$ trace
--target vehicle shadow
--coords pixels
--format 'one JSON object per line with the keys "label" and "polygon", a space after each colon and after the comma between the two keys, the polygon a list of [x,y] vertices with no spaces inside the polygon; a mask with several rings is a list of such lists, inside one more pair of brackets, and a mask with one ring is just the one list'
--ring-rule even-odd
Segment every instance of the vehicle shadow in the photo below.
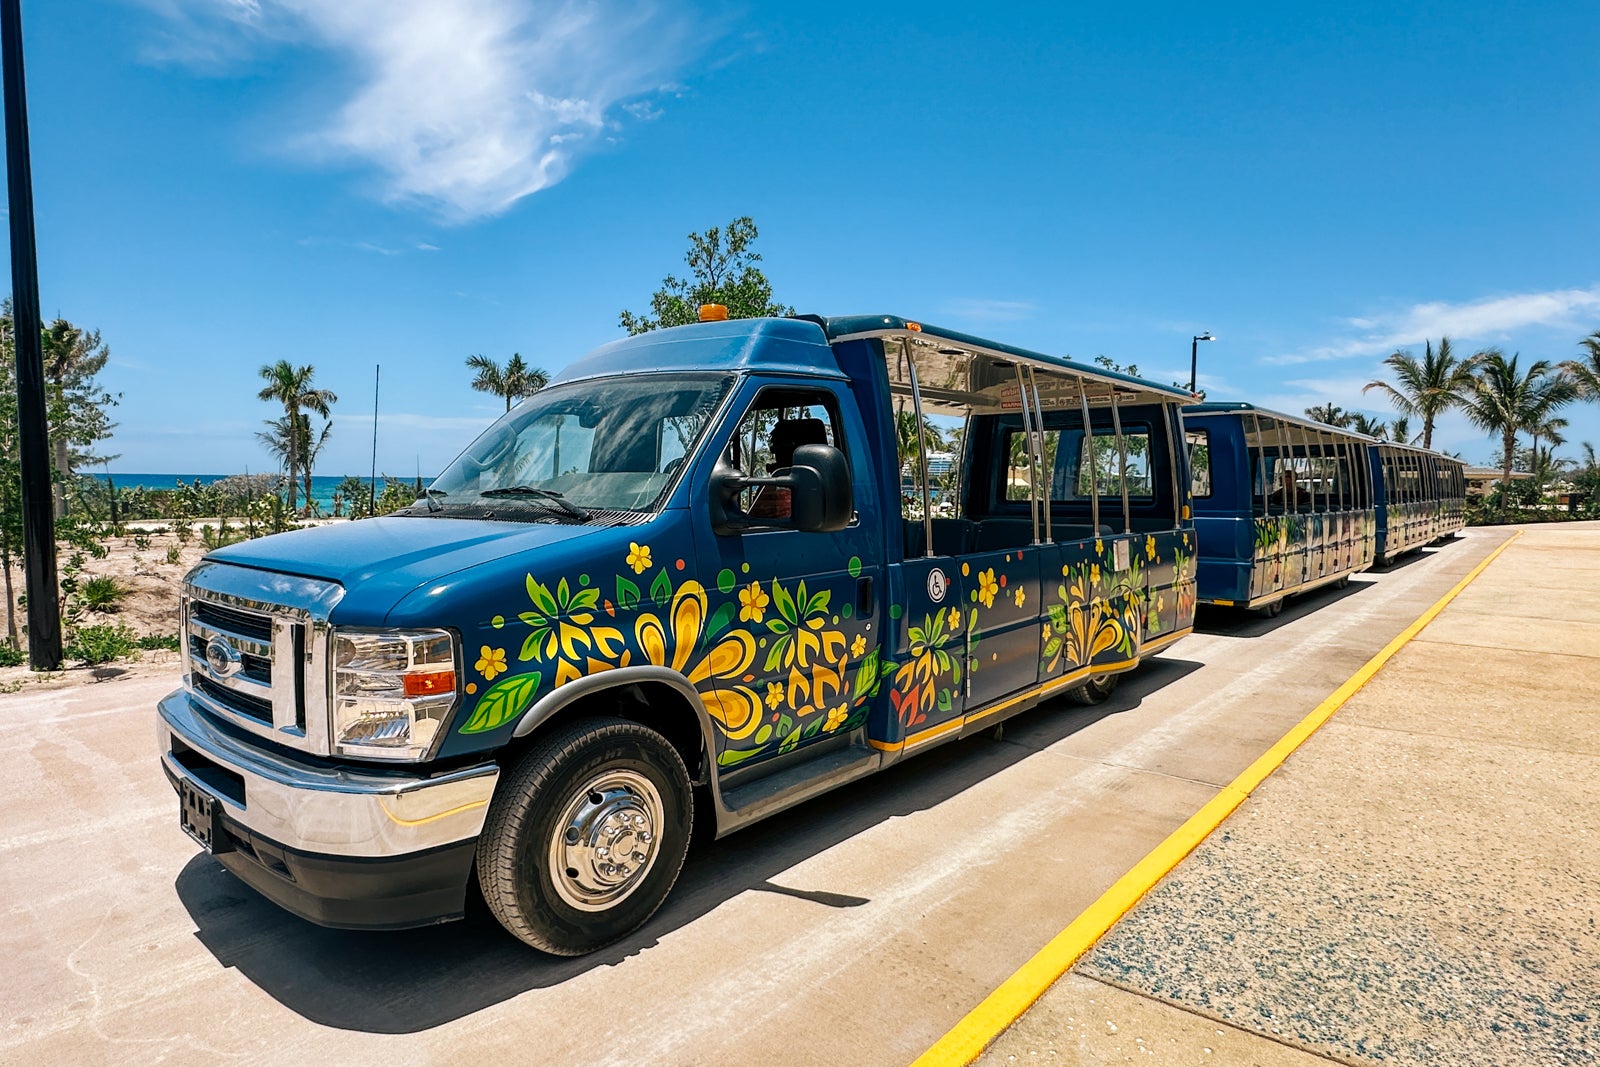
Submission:
{"label": "vehicle shadow", "polygon": [[208,856],[198,854],[178,873],[175,890],[197,927],[196,936],[223,966],[234,968],[281,1004],[312,1022],[342,1029],[391,1034],[418,1032],[466,1016],[530,990],[555,986],[598,967],[614,967],[654,946],[659,938],[696,920],[746,890],[794,896],[828,908],[850,908],[870,902],[863,898],[792,888],[773,881],[782,872],[879,823],[936,806],[1035,753],[1106,718],[1137,708],[1146,696],[1200,668],[1197,662],[1159,656],[1128,675],[1105,703],[1085,708],[1058,699],[1005,721],[1002,741],[990,731],[957,741],[777,815],[719,842],[698,834],[680,879],[663,908],[643,929],[611,947],[581,958],[551,958],[522,945],[496,924],[480,900],[470,899],[466,921],[411,931],[369,932],[329,930],[307,923],[267,902]]}
{"label": "vehicle shadow", "polygon": [[1384,564],[1375,566],[1372,573],[1381,574],[1393,572],[1415,564],[1431,557],[1452,541],[1436,542],[1417,549],[1409,550],[1402,555]]}
{"label": "vehicle shadow", "polygon": [[1330,585],[1285,599],[1282,612],[1275,617],[1268,617],[1258,612],[1239,608],[1225,608],[1202,604],[1197,611],[1195,632],[1221,636],[1254,637],[1268,634],[1348,597],[1360,594],[1374,587],[1374,572],[1368,571],[1353,576],[1343,589]]}

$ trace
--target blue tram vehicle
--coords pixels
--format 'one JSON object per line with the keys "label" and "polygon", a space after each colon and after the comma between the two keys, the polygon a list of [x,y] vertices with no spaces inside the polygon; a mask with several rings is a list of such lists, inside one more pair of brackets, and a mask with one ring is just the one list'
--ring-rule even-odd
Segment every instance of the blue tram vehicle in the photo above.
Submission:
{"label": "blue tram vehicle", "polygon": [[1374,496],[1377,506],[1376,563],[1386,565],[1408,552],[1455,534],[1465,527],[1465,466],[1462,461],[1421,447],[1385,441],[1369,444]]}
{"label": "blue tram vehicle", "polygon": [[1243,403],[1204,403],[1183,409],[1191,472],[1191,489],[1198,546],[1198,602],[1255,609],[1275,616],[1286,598],[1331,583],[1345,584],[1351,575],[1370,568],[1377,557],[1381,510],[1372,475],[1376,442],[1364,434]]}

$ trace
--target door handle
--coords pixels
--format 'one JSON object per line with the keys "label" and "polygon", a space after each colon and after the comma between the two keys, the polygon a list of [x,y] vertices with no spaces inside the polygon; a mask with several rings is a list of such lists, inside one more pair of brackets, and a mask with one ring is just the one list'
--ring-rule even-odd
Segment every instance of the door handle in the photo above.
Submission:
{"label": "door handle", "polygon": [[873,613],[875,606],[873,580],[871,576],[863,576],[858,579],[858,585],[856,603],[856,613],[858,617],[870,617]]}

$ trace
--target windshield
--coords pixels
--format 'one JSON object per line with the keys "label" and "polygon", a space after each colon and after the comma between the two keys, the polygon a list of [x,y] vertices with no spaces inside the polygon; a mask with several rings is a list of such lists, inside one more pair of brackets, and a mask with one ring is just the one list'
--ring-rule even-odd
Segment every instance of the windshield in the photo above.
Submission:
{"label": "windshield", "polygon": [[666,491],[732,382],[731,376],[673,374],[589,380],[542,389],[479,436],[432,485],[429,495],[441,505],[493,503],[497,506],[525,506],[579,517],[586,509],[652,510]]}

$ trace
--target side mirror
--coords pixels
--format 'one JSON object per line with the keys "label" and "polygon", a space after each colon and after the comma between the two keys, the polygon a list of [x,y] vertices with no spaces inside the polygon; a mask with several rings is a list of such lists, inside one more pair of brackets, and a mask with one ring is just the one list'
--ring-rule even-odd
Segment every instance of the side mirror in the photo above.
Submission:
{"label": "side mirror", "polygon": [[[725,461],[719,461],[713,471],[709,487],[712,529],[719,535],[733,535],[754,528],[790,528],[805,532],[835,532],[848,526],[854,513],[853,490],[848,464],[842,452],[828,445],[814,444],[797,447],[793,464],[781,474],[769,477],[747,477]],[[744,489],[756,486],[770,486],[789,490],[791,503],[789,520],[774,520],[750,517],[739,508],[739,495]]]}
{"label": "side mirror", "polygon": [[787,477],[791,481],[792,517],[796,529],[808,532],[836,532],[848,526],[853,513],[853,488],[847,461],[840,450],[825,444],[800,445],[795,451],[794,462]]}

